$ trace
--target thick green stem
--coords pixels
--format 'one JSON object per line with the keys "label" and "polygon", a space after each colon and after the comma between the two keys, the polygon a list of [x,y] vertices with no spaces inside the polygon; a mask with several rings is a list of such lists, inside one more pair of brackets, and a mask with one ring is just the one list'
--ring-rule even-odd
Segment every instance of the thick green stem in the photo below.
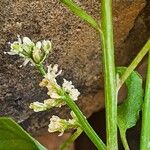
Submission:
{"label": "thick green stem", "polygon": [[149,150],[150,148],[150,122],[149,124],[150,118],[150,53],[149,51],[148,63],[147,78],[146,83],[145,94],[143,107],[142,116],[142,124],[141,137],[140,146],[140,150]]}
{"label": "thick green stem", "polygon": [[42,76],[44,76],[46,74],[43,64],[36,64],[36,67],[38,71],[39,71]]}
{"label": "thick green stem", "polygon": [[78,128],[66,141],[62,144],[59,150],[68,150],[69,146],[80,136],[83,131],[81,128]]}
{"label": "thick green stem", "polygon": [[93,129],[88,122],[86,118],[78,107],[72,99],[65,93],[64,92],[63,90],[60,91],[64,97],[64,100],[70,108],[75,114],[77,117],[82,129],[87,135],[95,145],[96,146],[98,150],[104,150],[106,149],[105,145]]}
{"label": "thick green stem", "polygon": [[117,87],[117,89],[121,89],[120,88],[123,84],[125,81],[130,75],[137,66],[141,61],[143,58],[147,53],[150,49],[150,38],[145,45],[135,58],[126,70],[125,72],[120,79],[119,83]]}
{"label": "thick green stem", "polygon": [[102,21],[101,19],[102,24],[102,28],[103,34],[101,35],[103,52],[104,68],[105,87],[105,99],[106,117],[106,123],[107,141],[107,149],[110,150],[116,150],[118,149],[117,138],[117,102],[116,83],[115,65],[114,60],[114,47],[113,34],[112,15],[112,0],[101,0],[102,12]]}

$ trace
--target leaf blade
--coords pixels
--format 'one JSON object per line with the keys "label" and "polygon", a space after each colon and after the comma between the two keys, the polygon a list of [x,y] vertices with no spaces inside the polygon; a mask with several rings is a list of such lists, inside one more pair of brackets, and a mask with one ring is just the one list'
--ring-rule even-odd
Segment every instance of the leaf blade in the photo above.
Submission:
{"label": "leaf blade", "polygon": [[30,150],[46,150],[46,148],[44,147],[37,141],[32,137],[16,123],[10,118],[5,117],[1,117],[0,120],[0,149],[11,150]]}
{"label": "leaf blade", "polygon": [[[143,102],[143,98],[144,92],[142,86],[142,79],[140,75],[136,72],[134,70],[125,82],[126,86],[128,90],[127,98],[124,101],[120,106],[118,106],[117,122],[121,136],[123,144],[126,150],[130,149],[129,148],[127,144],[126,135],[126,130],[136,125],[137,120],[138,122],[139,116],[139,112],[141,111]],[[126,68],[124,67],[118,67],[117,69],[117,73],[120,75],[122,75],[126,70]]]}
{"label": "leaf blade", "polygon": [[93,17],[86,13],[87,12],[82,9],[76,4],[71,0],[59,0],[67,7],[75,14],[83,20],[90,24],[90,26],[91,26],[97,30],[99,30],[98,23],[97,22]]}

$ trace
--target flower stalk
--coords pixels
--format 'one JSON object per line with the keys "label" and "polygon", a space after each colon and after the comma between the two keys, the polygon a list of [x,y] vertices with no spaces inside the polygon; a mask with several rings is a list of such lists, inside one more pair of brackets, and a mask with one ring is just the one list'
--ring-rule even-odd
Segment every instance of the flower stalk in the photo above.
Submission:
{"label": "flower stalk", "polygon": [[130,75],[141,61],[143,58],[147,53],[150,49],[150,38],[146,43],[142,49],[135,58],[126,70],[125,72],[121,77],[118,85],[117,86],[118,91],[119,90],[121,86],[122,86],[125,81]]}
{"label": "flower stalk", "polygon": [[65,142],[60,146],[59,150],[68,150],[68,147],[80,136],[83,131],[81,128],[78,128]]}
{"label": "flower stalk", "polygon": [[36,64],[36,67],[38,71],[39,71],[42,76],[46,75],[46,74],[43,64]]}
{"label": "flower stalk", "polygon": [[116,82],[115,66],[114,57],[114,47],[113,34],[112,15],[112,0],[103,0],[101,1],[102,11],[102,20],[101,18],[102,26],[102,34],[100,31],[100,34],[102,42],[103,55],[104,71],[105,89],[105,99],[106,117],[106,123],[107,141],[107,149],[110,150],[116,150],[118,149],[117,138],[117,101]]}

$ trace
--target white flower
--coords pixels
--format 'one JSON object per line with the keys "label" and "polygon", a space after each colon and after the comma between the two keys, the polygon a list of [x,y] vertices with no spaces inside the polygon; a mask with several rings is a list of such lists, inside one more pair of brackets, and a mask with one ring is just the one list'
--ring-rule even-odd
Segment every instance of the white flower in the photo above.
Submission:
{"label": "white flower", "polygon": [[[23,37],[23,44],[26,45],[31,46],[35,44],[30,40],[31,39],[27,37]],[[21,41],[21,40],[20,39],[20,41]]]}
{"label": "white flower", "polygon": [[38,102],[34,102],[30,104],[29,108],[34,110],[36,112],[44,111],[47,110],[47,106],[45,104]]}
{"label": "white flower", "polygon": [[51,133],[56,132],[60,132],[59,136],[63,135],[64,131],[66,130],[68,125],[67,120],[63,119],[61,119],[57,116],[54,116],[54,114],[50,120],[50,123],[48,127],[48,131]]}
{"label": "white flower", "polygon": [[54,107],[61,107],[61,106],[66,104],[62,101],[64,100],[58,99],[46,99],[48,100],[44,100],[44,103],[38,102],[34,102],[30,104],[29,108],[34,110],[36,112],[44,111],[50,109]]}
{"label": "white flower", "polygon": [[48,71],[46,75],[45,76],[45,77],[40,84],[40,86],[47,87],[48,91],[48,92],[47,94],[51,97],[49,98],[56,99],[60,99],[61,97],[58,93],[59,88],[60,90],[60,86],[57,84],[56,77],[61,74],[62,70],[58,71],[58,66],[56,63],[52,68],[52,64],[48,66]]}
{"label": "white flower", "polygon": [[39,49],[41,49],[42,44],[39,40],[36,44],[36,48]]}
{"label": "white flower", "polygon": [[52,99],[59,99],[62,97],[58,94],[58,90],[60,89],[60,87],[55,80],[55,82],[52,82],[46,78],[44,78],[40,84],[41,87],[47,87],[48,91],[47,93],[50,97]]}
{"label": "white flower", "polygon": [[51,63],[48,67],[48,73],[44,76],[52,82],[56,82],[56,77],[61,74],[62,70],[58,71],[58,64],[54,64],[52,68],[52,64]]}
{"label": "white flower", "polygon": [[73,86],[71,81],[67,81],[65,78],[64,81],[62,85],[63,88],[69,95],[74,101],[77,100],[79,95],[80,95],[80,93],[76,88],[75,90],[74,84]]}
{"label": "white flower", "polygon": [[[80,125],[76,116],[74,115],[76,114],[74,114],[72,119],[70,119],[67,121],[66,119],[62,119],[57,116],[54,116],[54,114],[50,120],[50,123],[48,127],[48,131],[51,133],[55,132],[59,132],[61,133],[57,136],[61,136],[64,132],[65,130],[74,129],[78,129],[76,128],[80,127]],[[72,117],[73,112],[71,111],[70,115],[71,114]]]}
{"label": "white flower", "polygon": [[44,103],[47,107],[49,109],[53,107],[60,107],[65,104],[62,99],[46,99],[48,100],[44,100]]}

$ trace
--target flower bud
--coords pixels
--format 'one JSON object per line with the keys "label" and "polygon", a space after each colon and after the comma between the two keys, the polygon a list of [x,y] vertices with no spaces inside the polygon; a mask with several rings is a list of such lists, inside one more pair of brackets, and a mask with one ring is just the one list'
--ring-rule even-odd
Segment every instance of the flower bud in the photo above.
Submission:
{"label": "flower bud", "polygon": [[19,54],[23,51],[22,46],[18,41],[16,41],[12,43],[11,46],[11,52],[13,52],[17,54]]}
{"label": "flower bud", "polygon": [[23,40],[23,44],[22,45],[23,49],[27,54],[30,58],[30,56],[31,54],[35,46],[35,45],[28,37],[24,37]]}
{"label": "flower bud", "polygon": [[33,60],[36,64],[38,64],[42,62],[45,55],[43,51],[41,49],[35,48],[34,49],[32,54]]}
{"label": "flower bud", "polygon": [[29,108],[35,110],[33,111],[38,112],[46,110],[47,108],[45,104],[38,102],[34,102],[30,104]]}
{"label": "flower bud", "polygon": [[51,52],[52,47],[52,43],[48,40],[43,40],[42,43],[42,47],[45,52],[46,55],[49,54],[50,50]]}

